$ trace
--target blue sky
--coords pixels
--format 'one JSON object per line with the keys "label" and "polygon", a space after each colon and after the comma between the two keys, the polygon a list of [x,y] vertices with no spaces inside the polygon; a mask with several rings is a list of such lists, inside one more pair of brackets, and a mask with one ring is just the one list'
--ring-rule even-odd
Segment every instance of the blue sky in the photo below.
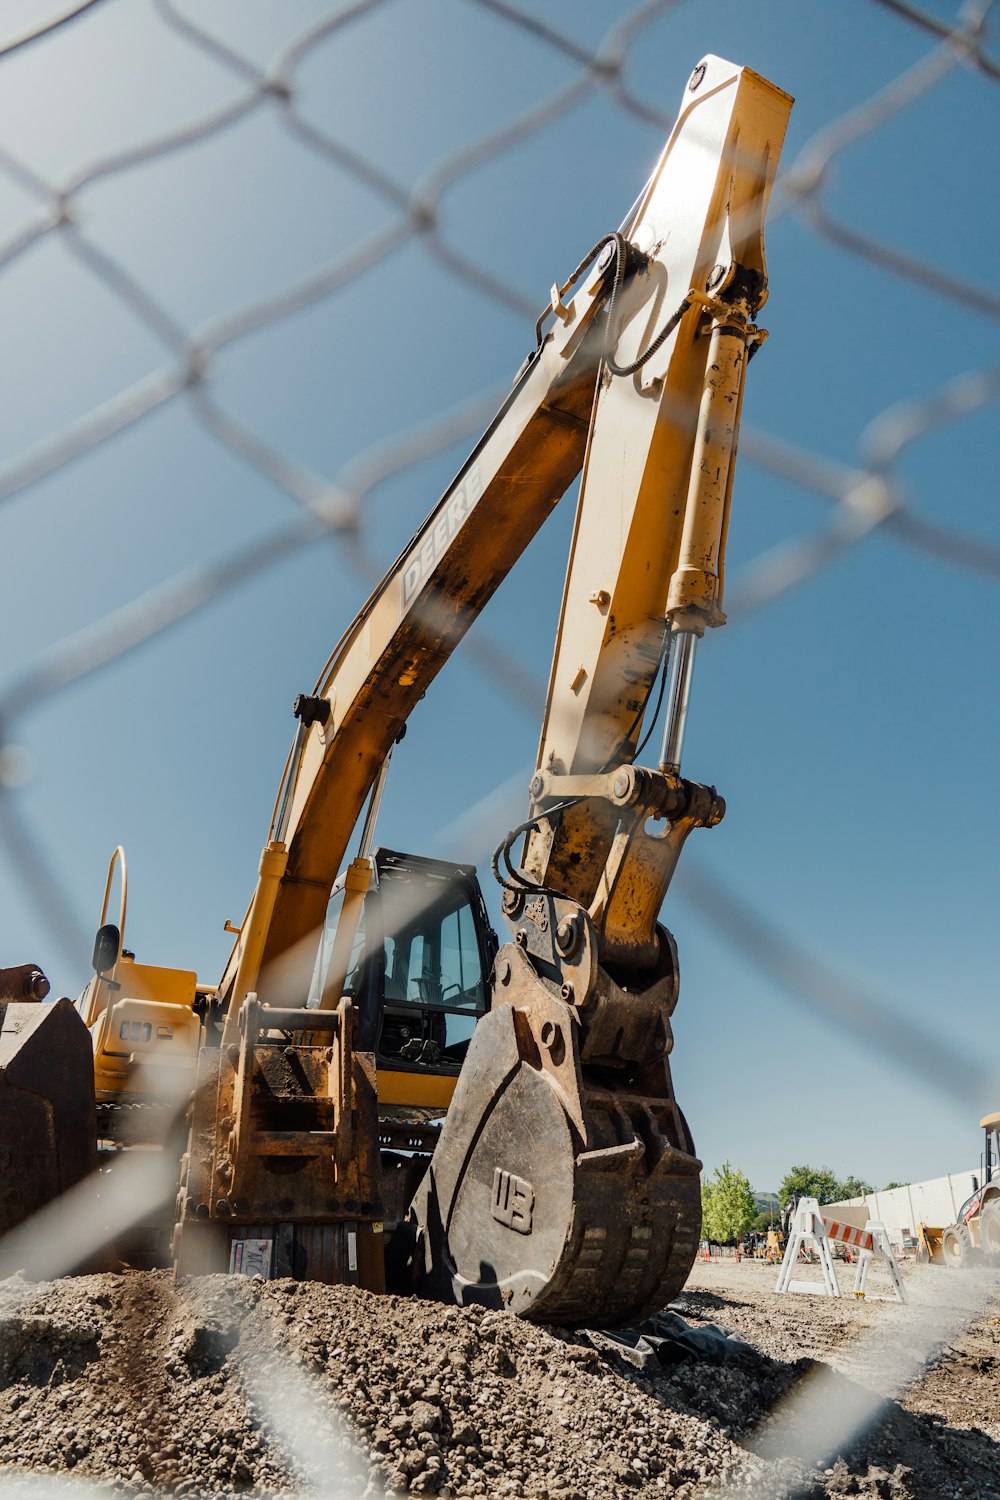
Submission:
{"label": "blue sky", "polygon": [[[995,404],[913,441],[892,471],[912,511],[973,541],[973,568],[882,528],[789,592],[711,636],[699,654],[685,758],[687,774],[719,785],[730,809],[722,827],[691,841],[687,855],[788,939],[884,1000],[900,1028],[990,1067],[996,1002],[996,603]],[[370,586],[349,545],[330,537],[285,557],[102,671],[25,708],[8,725],[13,803],[86,932],[96,924],[108,855],[124,842],[131,870],[129,940],[140,958],[219,977],[230,945],[222,924],[243,914],[292,730],[291,698],[308,687]],[[675,1024],[674,1081],[707,1167],[729,1156],[765,1190],[794,1162],[822,1163],[881,1182],[938,1175],[976,1162],[978,1114],[997,1103],[988,1086],[943,1092],[793,997],[739,948],[679,879],[663,912],[680,945],[683,984]],[[768,227],[770,341],[750,370],[728,562],[733,588],[772,550],[824,532],[835,512],[811,482],[819,467],[862,468],[877,419],[989,368],[995,308],[963,304],[846,251],[789,206]],[[470,286],[414,237],[333,294],[224,348],[210,370],[213,399],[265,442],[331,483],[373,452],[376,469],[399,436],[505,387],[532,342],[531,319]],[[44,655],[180,574],[279,533],[302,515],[299,503],[206,430],[183,395],[0,504],[2,700]],[[399,209],[284,128],[278,102],[264,98],[223,133],[87,185],[73,199],[74,222],[188,333],[281,290],[393,225]],[[406,189],[430,183],[437,166],[580,77],[579,63],[471,0],[396,0],[375,6],[311,50],[294,76],[298,115]],[[0,147],[55,186],[105,157],[194,122],[249,94],[247,82],[140,0],[105,0],[76,23],[1,61]],[[666,134],[595,87],[583,101],[456,181],[439,200],[440,236],[533,308],[631,205]],[[693,1],[660,10],[631,41],[626,78],[632,92],[672,119],[691,68],[709,50],[750,65],[796,96],[783,162],[789,168],[824,131],[934,52],[934,40],[870,0]],[[822,203],[840,221],[945,270],[960,283],[990,289],[1000,211],[982,173],[982,144],[996,136],[1000,86],[971,67],[956,67],[833,160]],[[0,475],[133,382],[176,363],[173,352],[52,232],[0,267],[6,375],[0,413]],[[541,716],[461,650],[416,712],[395,758],[379,831],[387,845],[478,860],[524,809]],[[543,691],[562,587],[573,500],[570,493],[474,629],[481,641],[501,641]],[[389,563],[442,490],[484,423],[470,417],[461,433],[373,487],[362,508],[358,542],[378,566]],[[40,961],[60,992],[78,993],[87,971],[9,854],[0,849],[3,962]],[[211,0],[188,13],[261,69],[335,9],[327,3]],[[25,182],[0,169],[0,254],[44,208]],[[565,3],[537,12],[586,48],[600,44],[609,10]],[[778,441],[807,455],[802,482],[761,461]],[[34,4],[5,7],[10,36],[38,17]]]}

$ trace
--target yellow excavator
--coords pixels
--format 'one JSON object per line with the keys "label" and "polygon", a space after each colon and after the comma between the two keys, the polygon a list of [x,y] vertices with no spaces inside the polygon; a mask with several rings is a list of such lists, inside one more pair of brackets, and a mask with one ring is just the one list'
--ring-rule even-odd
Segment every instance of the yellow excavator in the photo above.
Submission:
{"label": "yellow excavator", "polygon": [[[191,1090],[172,1249],[177,1274],[241,1269],[398,1290],[504,1308],[544,1322],[626,1324],[664,1306],[687,1279],[700,1232],[699,1161],[670,1079],[671,1019],[679,989],[676,943],[657,918],[687,834],[719,823],[725,806],[715,789],[681,776],[681,757],[696,642],[721,623],[725,552],[745,370],[766,335],[755,320],[768,292],[762,230],[792,99],[752,71],[709,55],[691,73],[676,124],[654,171],[620,229],[606,235],[552,293],[510,394],[459,473],[337,644],[313,689],[295,699],[296,729],[253,894],[220,984],[201,987],[191,972],[143,968],[124,947],[124,878],[118,923],[107,922],[111,871],[95,949],[94,979],[77,1005],[92,1037],[99,1103],[111,1114]],[[528,817],[503,840],[493,860],[511,940],[498,946],[473,869],[373,847],[375,819],[392,752],[413,708],[560,498],[583,472]],[[636,764],[666,701],[656,766]],[[344,864],[367,801],[358,851]]]}

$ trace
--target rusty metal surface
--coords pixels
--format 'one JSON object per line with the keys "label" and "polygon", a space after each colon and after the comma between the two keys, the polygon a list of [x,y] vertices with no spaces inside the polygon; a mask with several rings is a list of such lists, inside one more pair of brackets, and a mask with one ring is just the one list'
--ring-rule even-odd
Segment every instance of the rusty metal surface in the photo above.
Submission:
{"label": "rusty metal surface", "polygon": [[50,992],[50,984],[44,973],[36,964],[24,964],[6,968],[0,968],[0,1003],[9,1002],[19,1002],[26,1003],[43,1001]]}
{"label": "rusty metal surface", "polygon": [[[593,930],[587,944],[604,964],[642,972],[661,962],[661,939],[656,920],[686,840],[693,829],[717,827],[725,815],[725,802],[715,789],[672,773],[624,763],[611,773],[567,776],[538,772],[531,785],[533,808],[542,824],[550,806],[564,807],[567,798],[588,802],[592,817],[603,818],[614,829],[607,844],[604,868],[587,907]],[[528,947],[541,959],[545,954],[530,931],[531,920],[538,926],[548,916],[535,900],[508,890],[504,902],[504,915],[514,930],[522,908],[529,920]],[[552,958],[564,971],[577,952],[563,944]],[[576,923],[577,901],[562,897],[562,918]]]}
{"label": "rusty metal surface", "polygon": [[70,1000],[62,999],[53,1004],[7,1003],[0,1008],[0,1234],[10,1230],[94,1171],[97,1163],[93,1062],[89,1033]]}
{"label": "rusty metal surface", "polygon": [[[322,1034],[315,1025],[316,1011],[282,1011],[276,1015],[252,999],[241,1010],[239,1045],[204,1049],[199,1060],[188,1152],[184,1161],[174,1251],[177,1274],[228,1269],[230,1245],[238,1238],[271,1238],[288,1274],[324,1281],[348,1281],[364,1273],[364,1284],[377,1288],[381,1279],[381,1246],[372,1242],[382,1218],[374,1058],[353,1048],[357,1012],[347,999],[326,1018]],[[324,1045],[294,1045],[271,1034],[278,1028],[286,1032],[316,1031]],[[358,1251],[368,1246],[354,1270],[348,1265],[350,1234]]]}

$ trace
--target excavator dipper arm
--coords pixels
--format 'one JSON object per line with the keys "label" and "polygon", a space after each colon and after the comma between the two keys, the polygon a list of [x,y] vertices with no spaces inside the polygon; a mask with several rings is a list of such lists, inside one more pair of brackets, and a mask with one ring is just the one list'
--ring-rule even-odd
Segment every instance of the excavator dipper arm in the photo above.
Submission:
{"label": "excavator dipper arm", "polygon": [[[248,1159],[268,1154],[263,1137],[251,1150],[241,1123],[252,1115],[252,1039],[305,1003],[330,892],[365,800],[418,700],[581,468],[584,475],[545,717],[524,868],[510,878],[504,908],[517,937],[498,957],[493,1008],[477,1027],[431,1168],[410,1215],[404,1248],[414,1286],[433,1295],[484,1300],[548,1320],[623,1319],[662,1305],[687,1275],[698,1229],[698,1161],[670,1085],[667,1057],[677,982],[674,944],[655,918],[686,832],[718,821],[723,807],[713,791],[682,780],[676,763],[648,773],[630,765],[668,631],[683,643],[678,660],[707,626],[720,624],[723,560],[744,369],[760,335],[752,321],[767,292],[761,228],[792,100],[751,71],[708,56],[689,79],[677,124],[634,211],[551,296],[551,320],[488,432],[336,648],[313,693],[296,700],[299,723],[252,900],[218,991],[226,1026],[212,1078],[200,1081],[181,1220],[254,1222],[307,1212],[292,1192],[255,1195]],[[342,995],[343,959],[369,870],[364,858],[348,867],[344,906],[321,1006],[331,1012],[329,1062],[340,1091],[325,1121],[345,1190],[327,1184],[314,1202],[315,1219],[376,1216],[369,1166],[353,1171],[340,1140],[350,1129],[359,1161],[367,1148],[365,1080],[347,1078],[352,1008]],[[644,832],[650,817],[667,820],[655,839]]]}

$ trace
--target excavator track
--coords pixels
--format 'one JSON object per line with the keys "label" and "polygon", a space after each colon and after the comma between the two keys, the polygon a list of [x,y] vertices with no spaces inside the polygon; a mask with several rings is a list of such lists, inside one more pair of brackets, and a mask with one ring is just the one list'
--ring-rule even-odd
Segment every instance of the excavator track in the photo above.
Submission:
{"label": "excavator track", "polygon": [[[107,1143],[114,1148],[140,1144],[163,1146],[172,1132],[177,1132],[179,1113],[176,1104],[138,1098],[98,1100],[96,1105],[97,1141]],[[179,1138],[179,1150],[183,1150],[184,1142]]]}

